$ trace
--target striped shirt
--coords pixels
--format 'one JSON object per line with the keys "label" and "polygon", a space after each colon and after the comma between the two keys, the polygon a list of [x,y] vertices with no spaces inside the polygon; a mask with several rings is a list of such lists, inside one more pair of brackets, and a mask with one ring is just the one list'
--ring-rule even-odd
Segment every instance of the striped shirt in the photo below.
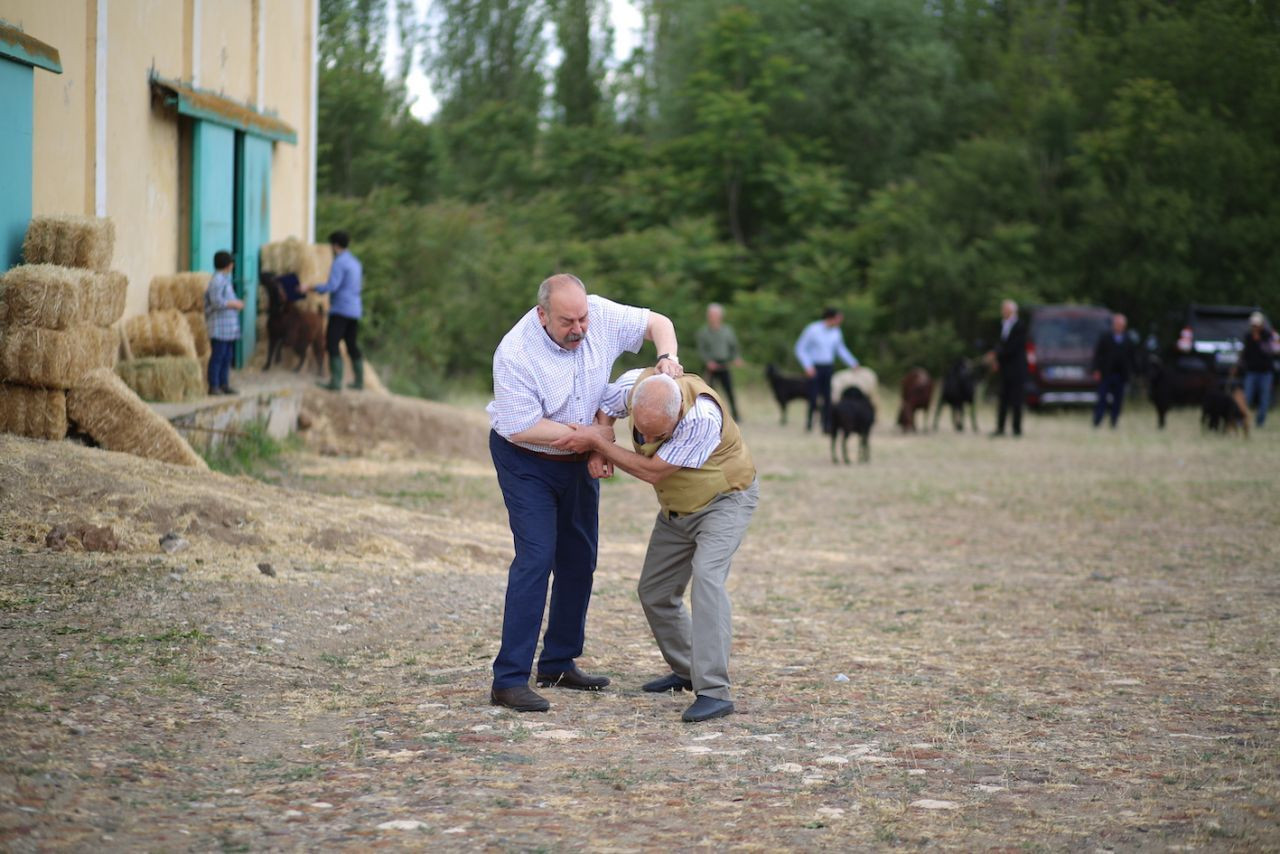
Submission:
{"label": "striped shirt", "polygon": [[850,367],[858,367],[858,361],[846,347],[840,327],[829,327],[823,319],[807,324],[795,346],[795,355],[802,366],[807,370],[815,365],[828,365],[833,364],[837,355]]}
{"label": "striped shirt", "polygon": [[[697,396],[693,405],[678,422],[669,439],[659,447],[655,455],[670,464],[686,468],[701,468],[722,440],[723,416],[720,408],[710,396],[703,394]],[[623,374],[606,388],[599,408],[607,414],[617,419],[628,415],[627,400],[636,381],[643,369],[634,369]]]}
{"label": "striped shirt", "polygon": [[204,300],[204,310],[209,337],[215,340],[232,341],[240,338],[239,310],[227,307],[228,302],[237,298],[232,281],[229,275],[219,272],[213,275],[206,290]]}
{"label": "striped shirt", "polygon": [[[507,438],[530,428],[544,418],[563,424],[593,422],[615,361],[625,351],[638,353],[645,339],[649,309],[623,305],[592,294],[588,298],[588,328],[579,347],[567,350],[551,339],[539,320],[536,307],[524,315],[501,341],[493,357],[494,400],[487,407],[492,430]],[[545,446],[518,442],[520,446],[550,454],[570,453]]]}

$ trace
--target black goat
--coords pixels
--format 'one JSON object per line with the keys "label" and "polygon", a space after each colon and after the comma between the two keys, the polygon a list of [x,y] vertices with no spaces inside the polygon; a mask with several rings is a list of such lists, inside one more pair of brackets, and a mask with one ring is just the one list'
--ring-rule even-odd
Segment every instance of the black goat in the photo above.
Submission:
{"label": "black goat", "polygon": [[975,435],[979,430],[976,418],[975,394],[977,379],[976,370],[969,359],[961,357],[954,362],[944,378],[933,421],[933,431],[937,431],[943,405],[950,406],[953,426],[958,433],[964,430],[964,412],[966,405],[969,409],[972,428]]}
{"label": "black goat", "polygon": [[798,399],[807,400],[809,384],[808,378],[787,376],[779,373],[773,364],[768,364],[764,370],[775,398],[781,410],[781,424],[786,425],[786,417],[787,405],[790,401]]}
{"label": "black goat", "polygon": [[860,463],[868,463],[870,458],[869,435],[875,420],[875,407],[871,400],[857,387],[848,387],[843,393],[841,398],[832,408],[830,429],[832,462],[837,464],[836,449],[837,436],[842,438],[841,448],[845,465],[850,463],[847,445],[850,434],[857,434],[859,438],[858,458]]}

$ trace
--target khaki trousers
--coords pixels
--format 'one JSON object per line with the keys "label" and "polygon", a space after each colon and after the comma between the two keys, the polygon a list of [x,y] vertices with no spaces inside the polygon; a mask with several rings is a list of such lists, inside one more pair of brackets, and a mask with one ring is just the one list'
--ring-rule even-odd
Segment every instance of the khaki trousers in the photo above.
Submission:
{"label": "khaki trousers", "polygon": [[[671,517],[659,510],[650,539],[638,587],[639,597],[661,654],[676,675],[692,681],[696,694],[730,700],[728,668],[732,636],[731,605],[726,588],[732,558],[743,538],[759,500],[759,483],[755,480],[746,491],[723,493],[704,509],[688,515]],[[684,606],[685,588],[691,587],[691,611]]]}

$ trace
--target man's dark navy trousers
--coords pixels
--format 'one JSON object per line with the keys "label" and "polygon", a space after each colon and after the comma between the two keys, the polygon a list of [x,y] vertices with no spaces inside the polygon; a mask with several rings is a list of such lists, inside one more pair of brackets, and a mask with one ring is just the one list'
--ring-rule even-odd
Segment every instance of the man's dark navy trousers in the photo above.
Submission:
{"label": "man's dark navy trousers", "polygon": [[509,569],[500,651],[493,664],[493,688],[497,690],[529,684],[550,579],[551,599],[538,673],[555,674],[570,670],[583,651],[585,624],[597,554],[599,482],[588,474],[587,463],[551,460],[526,452],[491,430],[490,449],[514,537],[515,557]]}

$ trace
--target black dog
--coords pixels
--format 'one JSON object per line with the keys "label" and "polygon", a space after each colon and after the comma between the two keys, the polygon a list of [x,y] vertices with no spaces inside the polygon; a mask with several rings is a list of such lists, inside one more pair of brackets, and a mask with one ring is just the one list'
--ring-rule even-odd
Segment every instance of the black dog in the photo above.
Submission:
{"label": "black dog", "polygon": [[781,409],[781,424],[786,425],[786,409],[789,402],[797,399],[808,400],[808,379],[804,377],[793,377],[780,374],[773,364],[767,364],[765,373],[775,398]]}
{"label": "black dog", "polygon": [[1213,388],[1206,394],[1202,407],[1201,423],[1203,429],[1225,432],[1239,431],[1248,436],[1248,417],[1242,401],[1243,394],[1237,391],[1231,392],[1221,388]]}
{"label": "black dog", "polygon": [[849,387],[843,393],[840,400],[832,407],[830,431],[832,463],[838,462],[836,455],[836,443],[838,435],[843,437],[841,447],[844,463],[850,463],[847,445],[850,434],[857,434],[859,438],[858,458],[860,463],[870,462],[869,435],[875,420],[875,406],[858,387]]}
{"label": "black dog", "polygon": [[962,432],[964,427],[964,412],[966,405],[969,409],[973,433],[979,430],[976,418],[975,391],[976,387],[976,373],[972,364],[967,358],[961,357],[955,361],[944,378],[933,421],[933,430],[937,432],[940,415],[944,405],[950,406],[953,425],[957,432]]}

